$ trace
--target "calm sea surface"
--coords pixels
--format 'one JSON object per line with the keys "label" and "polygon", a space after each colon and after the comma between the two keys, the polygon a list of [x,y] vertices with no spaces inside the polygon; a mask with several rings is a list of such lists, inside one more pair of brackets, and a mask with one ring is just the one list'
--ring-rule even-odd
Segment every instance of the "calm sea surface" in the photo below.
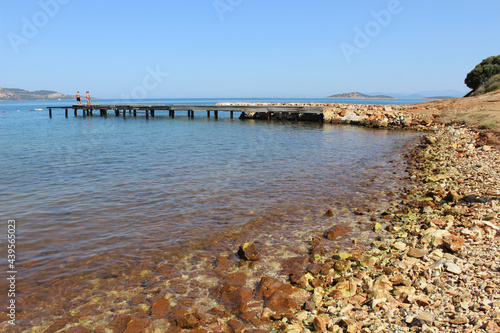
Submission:
{"label": "calm sea surface", "polygon": [[[382,211],[390,198],[386,195],[400,187],[405,167],[401,154],[419,134],[408,132],[373,130],[350,126],[334,126],[327,124],[245,120],[231,119],[223,111],[217,119],[207,119],[205,113],[195,113],[195,120],[180,112],[172,120],[166,112],[146,120],[143,114],[136,117],[74,117],[64,118],[64,110],[54,110],[53,118],[49,120],[48,111],[29,111],[51,105],[71,105],[73,101],[31,102],[0,102],[0,188],[3,235],[7,233],[7,219],[15,219],[17,223],[16,236],[19,298],[25,313],[19,317],[25,328],[43,324],[45,319],[33,319],[27,312],[53,311],[59,300],[41,295],[51,288],[66,289],[59,294],[61,300],[74,299],[73,290],[84,300],[95,296],[95,288],[74,281],[86,276],[106,278],[112,277],[115,285],[121,283],[120,278],[148,275],[162,262],[178,265],[188,274],[199,269],[201,264],[185,258],[198,257],[211,261],[220,254],[236,252],[239,240],[257,240],[262,246],[275,250],[263,251],[263,256],[290,255],[307,250],[304,236],[318,234],[333,223],[356,219],[348,212],[352,207],[367,207]],[[258,101],[254,99],[165,99],[139,102],[174,104],[213,104],[220,101]],[[355,102],[361,101],[311,99],[264,99],[273,102]],[[367,238],[370,223],[358,218],[358,234]],[[365,103],[410,103],[418,101],[372,100]],[[338,213],[332,220],[323,218],[326,208]],[[100,104],[119,103],[124,101],[98,100]],[[2,310],[7,295],[1,292]]]}

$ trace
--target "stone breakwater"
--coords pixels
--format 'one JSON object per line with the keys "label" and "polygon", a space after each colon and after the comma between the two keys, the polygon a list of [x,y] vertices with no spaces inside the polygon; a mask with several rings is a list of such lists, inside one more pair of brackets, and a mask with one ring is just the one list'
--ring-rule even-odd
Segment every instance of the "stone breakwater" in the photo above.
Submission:
{"label": "stone breakwater", "polygon": [[438,110],[428,110],[429,113],[423,114],[414,112],[418,107],[407,105],[370,105],[348,104],[335,104],[337,105],[324,107],[323,114],[323,121],[328,123],[345,124],[353,124],[371,127],[392,127],[414,129],[425,129],[435,123],[433,114],[436,114]]}
{"label": "stone breakwater", "polygon": [[323,121],[327,123],[340,124],[350,124],[376,128],[380,127],[401,128],[416,130],[425,130],[437,123],[435,119],[442,109],[442,106],[437,105],[433,106],[409,105],[383,105],[361,104],[318,103],[317,103],[219,103],[216,105],[261,106],[302,106],[323,107],[323,114],[313,114],[301,113],[297,114],[279,113],[272,113],[269,115],[265,112],[252,112],[242,115],[241,119],[270,119],[287,120]]}

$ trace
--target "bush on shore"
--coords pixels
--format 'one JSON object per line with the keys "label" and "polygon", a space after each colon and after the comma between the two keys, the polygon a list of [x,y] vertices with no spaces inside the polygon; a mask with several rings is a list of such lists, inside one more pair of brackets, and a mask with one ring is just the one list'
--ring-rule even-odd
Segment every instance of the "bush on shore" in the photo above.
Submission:
{"label": "bush on shore", "polygon": [[485,59],[479,64],[470,72],[468,73],[464,82],[472,91],[465,96],[475,96],[490,92],[496,90],[500,89],[500,55],[496,56],[492,56]]}

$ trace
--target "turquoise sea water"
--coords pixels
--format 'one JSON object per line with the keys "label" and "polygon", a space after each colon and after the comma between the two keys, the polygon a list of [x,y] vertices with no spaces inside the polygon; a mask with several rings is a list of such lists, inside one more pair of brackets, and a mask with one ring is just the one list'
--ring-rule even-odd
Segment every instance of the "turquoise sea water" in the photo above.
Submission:
{"label": "turquoise sea water", "polygon": [[[28,111],[58,105],[71,105],[74,101],[30,102],[0,102],[0,178],[1,210],[6,233],[8,218],[17,221],[17,264],[23,278],[19,283],[26,297],[34,295],[57,281],[128,271],[133,275],[150,269],[166,258],[172,263],[180,262],[186,253],[196,251],[200,257],[217,257],[217,242],[225,244],[219,248],[230,252],[236,246],[229,239],[243,233],[290,255],[302,249],[297,244],[306,233],[321,232],[333,222],[322,217],[326,209],[334,208],[340,212],[338,218],[352,219],[348,208],[370,205],[381,210],[388,199],[383,195],[400,187],[405,167],[401,155],[418,134],[409,132],[379,130],[324,124],[229,119],[229,115],[222,112],[217,120],[197,112],[192,120],[179,111],[173,120],[164,113],[148,120],[142,115],[135,118],[109,117],[64,117],[64,110],[54,110],[53,118],[49,120],[48,111]],[[132,102],[172,104],[213,104],[226,101],[314,102],[350,102],[326,99],[166,99]],[[358,100],[354,103],[403,104],[418,101],[384,100]],[[34,313],[41,305],[27,302],[23,305]],[[98,104],[125,103],[117,100],[94,100]],[[138,262],[147,262],[151,267],[139,267],[133,272]],[[361,234],[370,228],[367,224],[357,230]],[[74,288],[82,295],[86,287]]]}

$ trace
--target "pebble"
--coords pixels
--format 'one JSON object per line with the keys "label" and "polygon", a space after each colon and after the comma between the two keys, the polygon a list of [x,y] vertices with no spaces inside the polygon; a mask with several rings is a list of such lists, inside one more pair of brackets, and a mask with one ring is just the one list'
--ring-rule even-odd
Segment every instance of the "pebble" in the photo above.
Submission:
{"label": "pebble", "polygon": [[454,263],[451,261],[447,261],[443,264],[446,266],[446,271],[457,275],[462,273],[462,271],[459,266]]}

